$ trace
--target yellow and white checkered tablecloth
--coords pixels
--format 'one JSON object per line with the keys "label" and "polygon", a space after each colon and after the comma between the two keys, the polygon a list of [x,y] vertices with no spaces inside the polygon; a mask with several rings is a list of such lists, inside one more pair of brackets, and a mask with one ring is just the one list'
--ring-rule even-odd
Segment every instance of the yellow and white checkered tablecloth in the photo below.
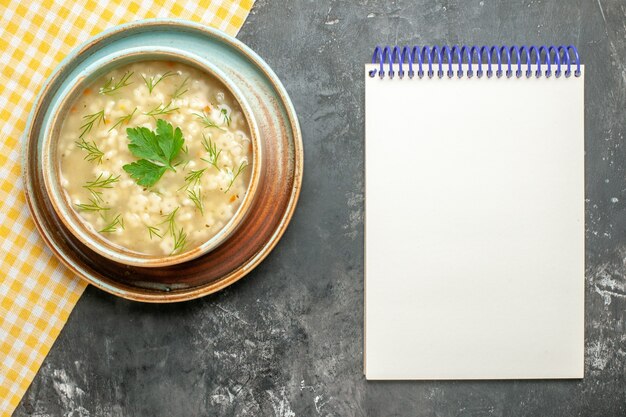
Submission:
{"label": "yellow and white checkered tablecloth", "polygon": [[253,0],[200,0],[179,2],[171,0],[150,1],[144,0],[44,0],[40,1],[0,0],[0,180],[0,416],[10,416],[17,406],[85,288],[86,284],[67,270],[43,244],[27,211],[21,180],[21,144],[19,139],[23,134],[28,114],[43,83],[58,63],[73,49],[90,37],[112,26],[139,19],[159,17],[174,17],[187,19],[215,27],[235,36],[252,8]]}

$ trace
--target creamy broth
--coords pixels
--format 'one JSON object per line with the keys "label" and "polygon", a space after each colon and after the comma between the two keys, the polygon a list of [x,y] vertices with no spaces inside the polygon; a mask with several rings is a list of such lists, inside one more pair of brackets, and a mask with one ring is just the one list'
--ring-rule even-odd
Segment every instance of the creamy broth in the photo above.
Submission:
{"label": "creamy broth", "polygon": [[[166,61],[148,61],[135,63],[116,69],[99,78],[81,93],[72,104],[60,130],[58,148],[62,185],[73,207],[89,227],[113,243],[136,252],[153,255],[167,255],[183,253],[209,240],[225,226],[240,206],[249,184],[252,159],[252,147],[249,128],[241,108],[227,88],[211,75],[183,64]],[[141,157],[130,149],[131,140],[128,132],[146,132],[142,127],[157,135],[157,120],[172,127],[174,137],[178,127],[184,140],[181,149],[171,161],[171,169],[166,169],[153,185],[140,185],[137,172],[139,160],[144,159],[152,172],[165,169],[164,164],[152,158]],[[169,140],[169,135],[159,135],[156,140],[159,144]],[[149,181],[152,177],[146,174],[143,181]]]}

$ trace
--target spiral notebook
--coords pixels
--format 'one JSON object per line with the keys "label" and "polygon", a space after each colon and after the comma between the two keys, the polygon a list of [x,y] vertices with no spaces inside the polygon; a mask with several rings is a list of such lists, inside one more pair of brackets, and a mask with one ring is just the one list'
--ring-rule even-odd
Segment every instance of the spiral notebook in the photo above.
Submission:
{"label": "spiral notebook", "polygon": [[575,47],[449,47],[376,47],[372,63],[365,67],[366,122],[365,275],[365,372],[367,379],[488,379],[583,378],[584,358],[584,70]]}

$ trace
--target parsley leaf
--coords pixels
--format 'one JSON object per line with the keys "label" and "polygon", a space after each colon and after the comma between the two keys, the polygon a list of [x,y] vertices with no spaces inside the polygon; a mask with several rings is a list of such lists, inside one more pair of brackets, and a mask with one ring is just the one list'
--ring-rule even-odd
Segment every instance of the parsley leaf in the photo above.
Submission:
{"label": "parsley leaf", "polygon": [[132,178],[136,180],[139,185],[149,187],[155,184],[160,179],[167,169],[168,167],[157,165],[145,159],[141,159],[133,163],[124,165],[123,168]]}
{"label": "parsley leaf", "polygon": [[128,148],[133,155],[140,159],[133,163],[124,165],[123,168],[139,185],[146,186],[153,186],[162,176],[166,170],[171,170],[175,172],[173,161],[180,152],[184,143],[184,139],[180,128],[174,129],[172,125],[163,119],[159,119],[157,122],[156,132],[144,127],[130,128],[127,129],[127,135],[130,142]]}
{"label": "parsley leaf", "polygon": [[164,120],[160,119],[157,122],[156,132],[159,138],[169,138],[169,140],[159,140],[159,145],[164,155],[168,160],[168,168],[174,169],[171,165],[172,160],[176,157],[183,147],[184,140],[181,129],[177,127],[175,131],[172,125]]}

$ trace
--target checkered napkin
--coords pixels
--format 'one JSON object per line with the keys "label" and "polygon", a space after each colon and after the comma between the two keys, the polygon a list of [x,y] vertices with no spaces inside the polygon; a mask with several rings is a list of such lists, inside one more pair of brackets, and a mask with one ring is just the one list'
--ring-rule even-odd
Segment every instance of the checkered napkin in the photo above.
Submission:
{"label": "checkered napkin", "polygon": [[60,263],[45,246],[38,234],[27,210],[20,172],[21,144],[19,140],[25,129],[26,120],[35,98],[43,83],[58,63],[73,49],[90,37],[112,26],[139,19],[159,17],[174,17],[187,19],[212,26],[234,36],[242,26],[255,0],[198,0],[182,2],[173,1],[121,0],[41,0],[37,1],[1,0],[0,5],[0,288],[0,416],[11,415],[31,382],[86,286]]}

